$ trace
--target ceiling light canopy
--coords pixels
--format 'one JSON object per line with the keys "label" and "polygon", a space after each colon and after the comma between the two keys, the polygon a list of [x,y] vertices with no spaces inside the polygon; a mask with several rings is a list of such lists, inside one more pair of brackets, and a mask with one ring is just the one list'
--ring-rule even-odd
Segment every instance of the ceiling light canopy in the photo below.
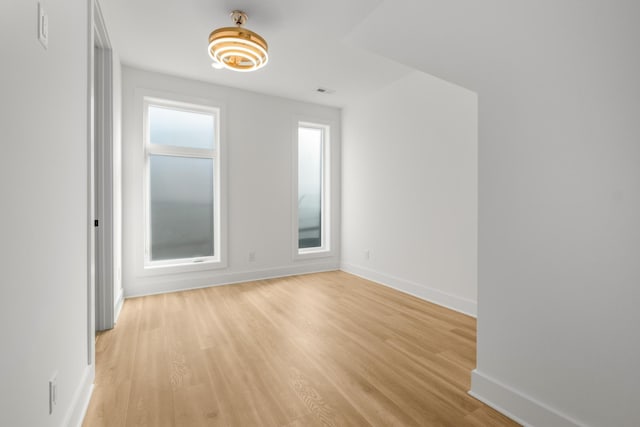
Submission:
{"label": "ceiling light canopy", "polygon": [[236,71],[245,72],[253,71],[264,67],[268,61],[268,45],[264,38],[252,31],[242,27],[247,20],[247,16],[244,12],[236,10],[231,13],[231,17],[237,27],[225,27],[214,30],[209,37],[209,55],[213,61],[212,66],[217,69],[225,68]]}

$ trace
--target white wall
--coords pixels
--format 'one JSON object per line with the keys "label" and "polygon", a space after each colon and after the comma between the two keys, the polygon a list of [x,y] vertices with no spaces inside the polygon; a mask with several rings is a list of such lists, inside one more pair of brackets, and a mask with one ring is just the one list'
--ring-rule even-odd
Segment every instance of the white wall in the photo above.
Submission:
{"label": "white wall", "polygon": [[[514,2],[508,0],[464,1],[436,0],[419,4],[410,0],[386,0],[367,20],[355,37],[361,45],[415,67],[469,87],[479,93],[479,259],[478,364],[471,387],[475,395],[533,426],[556,426],[580,424],[594,426],[640,426],[639,368],[640,352],[640,222],[640,25],[640,2],[624,0],[607,1],[589,0]],[[399,9],[420,17],[420,26],[389,22],[388,17]]]}
{"label": "white wall", "polygon": [[472,315],[476,314],[477,269],[477,98],[474,93],[420,72],[415,72],[348,106],[344,111],[343,172],[343,200],[342,269]]}
{"label": "white wall", "polygon": [[[529,12],[530,22],[515,39],[526,40],[527,49],[514,48],[511,60],[519,63],[506,73],[496,70],[498,82],[481,91],[480,131],[479,282],[478,366],[473,379],[473,392],[534,425],[640,426],[640,309],[640,58],[638,21],[640,2],[576,2],[576,8],[548,1],[545,9]],[[544,35],[530,38],[534,27],[544,29]]]}
{"label": "white wall", "polygon": [[[293,261],[293,232],[292,155],[297,119],[327,121],[332,123],[332,242],[339,242],[340,230],[340,110],[139,70],[123,66],[123,284],[127,296],[155,293],[218,284],[338,268],[340,252],[338,244],[334,244],[334,251],[331,257]],[[142,175],[142,108],[136,101],[136,88],[151,90],[223,104],[223,133],[226,137],[227,162],[228,267],[223,269],[170,275],[159,274],[150,275],[143,270]],[[255,262],[248,261],[250,251],[255,251]]]}
{"label": "white wall", "polygon": [[[0,4],[0,49],[3,64],[0,68],[0,125],[1,133],[0,176],[0,290],[0,379],[0,425],[15,427],[65,426],[77,413],[73,413],[86,393],[93,376],[87,362],[87,92],[88,60],[87,53],[88,12],[86,0],[44,1],[49,17],[49,47],[45,51],[37,39],[37,2],[33,0],[3,0]],[[48,381],[56,370],[58,388],[57,405],[52,415],[48,414]]]}

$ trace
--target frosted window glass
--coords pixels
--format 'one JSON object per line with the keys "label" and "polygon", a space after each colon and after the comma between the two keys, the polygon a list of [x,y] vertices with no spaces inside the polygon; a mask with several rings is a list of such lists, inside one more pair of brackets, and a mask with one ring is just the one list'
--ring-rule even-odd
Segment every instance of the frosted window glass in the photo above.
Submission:
{"label": "frosted window glass", "polygon": [[150,140],[151,144],[204,149],[214,149],[215,120],[212,114],[201,113],[185,111],[154,106],[149,106],[149,122]]}
{"label": "frosted window glass", "polygon": [[204,257],[214,256],[213,201],[213,159],[150,155],[150,188],[151,252],[150,257],[152,261]]}
{"label": "frosted window glass", "polygon": [[299,127],[298,145],[298,249],[322,247],[322,216],[323,148],[323,129]]}

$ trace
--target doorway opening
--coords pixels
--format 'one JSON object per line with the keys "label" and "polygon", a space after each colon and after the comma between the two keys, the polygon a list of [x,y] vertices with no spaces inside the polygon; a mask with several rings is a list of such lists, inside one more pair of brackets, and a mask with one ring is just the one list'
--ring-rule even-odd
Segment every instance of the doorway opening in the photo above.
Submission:
{"label": "doorway opening", "polygon": [[114,148],[114,65],[112,48],[102,14],[97,0],[89,0],[89,10],[91,27],[89,31],[89,83],[88,176],[89,247],[88,308],[88,363],[93,365],[95,357],[95,332],[114,328],[117,312],[122,301],[120,296],[116,297],[116,283],[119,283],[120,267],[116,268],[117,260],[116,234],[119,217],[116,213],[115,204],[119,194],[114,172],[119,164],[119,153]]}

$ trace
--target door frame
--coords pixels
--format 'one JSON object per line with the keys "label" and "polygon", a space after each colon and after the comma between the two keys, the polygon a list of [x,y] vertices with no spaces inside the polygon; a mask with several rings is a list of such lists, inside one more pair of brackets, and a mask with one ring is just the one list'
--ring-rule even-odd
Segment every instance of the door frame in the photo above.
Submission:
{"label": "door frame", "polygon": [[[88,273],[87,288],[88,365],[93,364],[95,355],[95,331],[109,329],[114,326],[114,233],[113,138],[113,55],[110,41],[98,0],[88,0],[89,14],[88,49],[89,53],[88,104],[88,227]],[[98,195],[95,188],[99,188]],[[97,219],[98,226],[94,225]]]}
{"label": "door frame", "polygon": [[115,322],[114,315],[114,285],[115,281],[114,272],[114,180],[113,89],[113,55],[111,45],[102,14],[97,0],[95,1],[94,21],[94,61],[95,67],[94,74],[96,83],[94,89],[95,102],[94,121],[95,139],[94,143],[95,169],[94,174],[96,186],[99,190],[95,202],[96,209],[95,218],[99,220],[99,225],[96,229],[97,239],[96,246],[97,258],[95,291],[96,305],[96,331],[104,330],[113,328]]}

